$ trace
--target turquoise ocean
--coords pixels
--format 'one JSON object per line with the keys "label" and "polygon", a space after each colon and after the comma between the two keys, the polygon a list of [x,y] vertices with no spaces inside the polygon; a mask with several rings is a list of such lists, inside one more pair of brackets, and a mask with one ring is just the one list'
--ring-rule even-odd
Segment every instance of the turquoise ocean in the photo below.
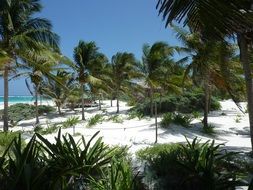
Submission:
{"label": "turquoise ocean", "polygon": [[[35,100],[33,96],[9,96],[9,103],[33,103]],[[3,104],[4,100],[4,97],[2,96],[0,96],[0,104]],[[50,100],[48,99],[41,99],[44,101]],[[40,101],[40,97],[39,100],[37,101]]]}

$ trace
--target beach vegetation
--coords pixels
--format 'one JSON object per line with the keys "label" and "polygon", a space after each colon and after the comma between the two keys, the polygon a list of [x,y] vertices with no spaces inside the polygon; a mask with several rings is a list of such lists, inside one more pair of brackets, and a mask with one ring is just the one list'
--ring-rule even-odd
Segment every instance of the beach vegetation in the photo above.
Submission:
{"label": "beach vegetation", "polygon": [[[36,108],[34,105],[28,104],[19,103],[9,106],[8,113],[9,120],[15,122],[19,122],[17,121],[32,119],[36,117]],[[51,106],[39,105],[38,107],[38,111],[39,115],[47,114],[55,111],[55,108]],[[3,114],[3,110],[1,110],[1,115]]]}
{"label": "beach vegetation", "polygon": [[124,121],[122,117],[123,116],[117,115],[113,115],[111,116],[106,120],[111,121],[115,123],[123,123]]}
{"label": "beach vegetation", "polygon": [[99,114],[97,114],[93,116],[88,120],[87,127],[91,127],[95,125],[104,121],[103,115]]}
{"label": "beach vegetation", "polygon": [[192,117],[188,115],[175,112],[170,112],[163,114],[163,115],[160,125],[162,126],[160,127],[166,128],[170,126],[170,124],[174,123],[175,124],[185,127],[189,127],[191,123],[192,119]]}
{"label": "beach vegetation", "polygon": [[187,144],[166,144],[154,145],[153,147],[149,147],[139,151],[137,155],[139,159],[147,162],[147,166],[146,175],[148,173],[152,175],[153,181],[155,188],[162,189],[194,189],[194,187],[198,187],[198,189],[226,189],[235,188],[236,185],[240,184],[239,181],[240,177],[236,175],[236,170],[233,162],[227,159],[236,154],[232,152],[228,153],[222,149],[222,145],[216,145],[214,141],[208,141],[201,143],[199,139],[195,138],[191,142],[187,139]]}
{"label": "beach vegetation", "polygon": [[214,126],[210,124],[206,127],[203,127],[202,130],[203,133],[209,135],[213,136],[216,135],[215,126]]}
{"label": "beach vegetation", "polygon": [[12,71],[15,70],[18,60],[22,60],[25,62],[33,52],[40,52],[41,50],[52,49],[52,51],[57,51],[59,50],[58,46],[59,38],[56,34],[52,32],[51,28],[52,28],[51,22],[44,18],[43,19],[35,16],[42,10],[41,2],[29,0],[30,1],[21,1],[17,0],[10,2],[5,0],[1,3],[0,12],[0,19],[1,21],[0,26],[1,46],[0,50],[1,54],[1,59],[4,63],[2,68],[4,81],[4,112],[3,116],[4,126],[4,131],[8,131],[8,88],[9,76]]}
{"label": "beach vegetation", "polygon": [[131,111],[129,111],[128,114],[128,119],[130,120],[131,119],[138,118],[140,120],[145,116],[140,112],[133,110]]}

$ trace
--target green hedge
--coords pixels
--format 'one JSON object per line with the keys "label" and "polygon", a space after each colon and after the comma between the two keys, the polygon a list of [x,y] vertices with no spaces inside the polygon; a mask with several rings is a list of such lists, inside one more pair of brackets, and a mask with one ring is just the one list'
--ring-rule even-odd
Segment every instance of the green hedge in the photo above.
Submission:
{"label": "green hedge", "polygon": [[[160,100],[161,99],[157,98],[154,100],[157,104],[158,109],[158,113],[162,113],[171,112],[177,111],[183,113],[190,113],[198,111],[203,111],[204,107],[204,94],[201,92],[186,92],[180,95],[170,95],[162,98],[161,101],[161,107],[160,104]],[[145,101],[134,106],[131,111],[135,111],[141,113],[145,115],[149,115],[150,113],[150,100],[147,98]],[[212,96],[211,100],[211,104],[210,107],[211,111],[215,110],[219,110],[221,108],[220,104],[216,98]]]}
{"label": "green hedge", "polygon": [[[24,120],[31,119],[35,117],[36,110],[34,105],[19,103],[17,104],[11,105],[8,110],[9,121],[10,120],[15,121],[19,121]],[[39,114],[41,115],[45,113],[55,112],[55,108],[51,106],[41,105],[39,105],[38,108]],[[3,110],[0,111],[1,117],[3,114]]]}

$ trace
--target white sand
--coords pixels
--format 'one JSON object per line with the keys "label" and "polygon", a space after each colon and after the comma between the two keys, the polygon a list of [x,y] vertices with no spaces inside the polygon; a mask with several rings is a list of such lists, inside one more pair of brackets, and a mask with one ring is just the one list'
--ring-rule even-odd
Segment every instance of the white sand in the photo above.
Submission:
{"label": "white sand", "polygon": [[[227,148],[239,151],[249,151],[251,146],[250,141],[249,131],[248,114],[243,114],[231,100],[221,101],[222,110],[209,113],[209,123],[214,126],[217,133],[214,137],[203,134],[202,129],[200,125],[201,119],[195,119],[192,123],[194,127],[186,128],[179,126],[172,126],[167,129],[158,128],[158,143],[166,143],[185,142],[185,137],[192,139],[197,136],[204,140],[211,139],[215,139],[217,143],[226,143]],[[120,116],[124,119],[124,123],[114,123],[111,121],[105,121],[91,128],[86,128],[87,121],[80,122],[75,128],[76,133],[80,133],[88,139],[96,132],[100,131],[99,135],[103,136],[104,142],[110,145],[125,145],[130,146],[130,151],[134,152],[139,149],[153,144],[155,140],[155,119],[145,118],[140,120],[136,118],[134,119],[128,120],[127,110],[131,109],[124,102],[120,102]],[[60,116],[56,113],[45,116],[41,116],[40,119],[41,124],[46,127],[46,123],[60,123],[65,121],[68,117],[75,116],[79,116],[81,119],[81,109],[76,109],[75,112],[68,110],[64,110],[64,115]],[[9,129],[15,131],[18,130],[32,130],[34,125],[35,119],[19,122],[18,127]],[[116,101],[113,101],[113,107],[110,107],[110,101],[103,101],[102,109],[107,111],[107,115],[113,115],[116,111]],[[98,113],[105,114],[96,107],[86,109],[85,115],[87,120]],[[62,129],[62,133],[73,133],[72,127],[67,129]],[[53,141],[56,134],[55,132],[54,134],[46,135],[46,138]],[[245,103],[240,104],[245,108]],[[239,118],[239,122],[236,122],[236,118]],[[2,128],[2,123],[1,121],[0,126]],[[162,119],[158,118],[158,122]],[[74,138],[81,138],[78,136]]]}

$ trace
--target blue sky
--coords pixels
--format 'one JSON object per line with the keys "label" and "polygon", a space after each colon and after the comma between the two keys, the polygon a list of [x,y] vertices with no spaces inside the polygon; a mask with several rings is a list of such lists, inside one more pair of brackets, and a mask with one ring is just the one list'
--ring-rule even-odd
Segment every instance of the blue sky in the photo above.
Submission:
{"label": "blue sky", "polygon": [[[53,30],[61,37],[61,41],[60,45],[62,53],[72,59],[73,49],[81,39],[85,41],[95,41],[101,52],[105,53],[109,58],[117,52],[122,51],[127,51],[135,54],[139,60],[141,57],[143,43],[149,43],[151,44],[157,41],[166,41],[171,45],[175,45],[178,43],[173,32],[169,29],[165,28],[161,18],[155,8],[157,0],[75,0],[71,1],[67,0],[41,0],[44,8],[39,16],[49,19],[53,25]],[[20,79],[10,82],[9,91],[10,95],[29,95],[23,79]],[[0,95],[3,95],[3,81],[1,78],[0,83]]]}

